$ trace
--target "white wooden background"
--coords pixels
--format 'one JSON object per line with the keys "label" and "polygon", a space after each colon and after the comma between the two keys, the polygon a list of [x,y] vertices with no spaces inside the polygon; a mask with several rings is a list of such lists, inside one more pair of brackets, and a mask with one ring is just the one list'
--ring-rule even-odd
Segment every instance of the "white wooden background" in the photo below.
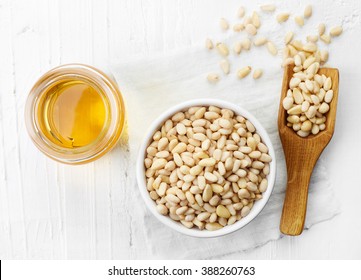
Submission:
{"label": "white wooden background", "polygon": [[[133,211],[136,206],[128,203],[133,193],[128,184],[127,145],[121,144],[112,152],[96,162],[77,167],[61,165],[43,156],[30,141],[24,126],[24,105],[28,91],[38,76],[51,68],[63,63],[80,62],[103,66],[115,61],[119,62],[133,55],[150,55],[193,45],[204,41],[205,36],[218,26],[218,18],[234,14],[238,6],[263,1],[151,0],[0,0],[0,259],[7,259],[80,259],[98,259],[161,258],[166,256],[153,256],[149,245],[145,241],[143,228]],[[332,54],[341,74],[339,106],[336,133],[331,143],[322,156],[326,159],[331,179],[342,206],[342,213],[332,220],[317,225],[297,238],[285,237],[254,250],[223,256],[227,258],[254,259],[361,258],[361,186],[360,182],[361,158],[360,138],[361,118],[360,110],[361,96],[361,55],[361,35],[360,4],[357,0],[347,1],[317,1],[316,11],[325,16],[333,16],[348,29]],[[281,5],[304,7],[306,1],[273,1]],[[338,12],[347,14],[339,16]]]}

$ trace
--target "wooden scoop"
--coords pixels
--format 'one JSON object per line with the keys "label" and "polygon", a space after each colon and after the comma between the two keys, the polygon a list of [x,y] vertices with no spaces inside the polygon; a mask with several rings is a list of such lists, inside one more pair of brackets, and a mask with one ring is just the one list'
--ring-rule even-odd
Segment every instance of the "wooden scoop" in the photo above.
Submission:
{"label": "wooden scoop", "polygon": [[293,129],[287,126],[287,113],[283,107],[282,101],[286,96],[290,79],[292,78],[293,72],[293,66],[288,66],[285,70],[283,80],[282,90],[279,109],[278,122],[279,135],[283,146],[286,161],[288,178],[287,183],[287,188],[280,225],[280,229],[282,233],[293,236],[300,235],[303,231],[306,213],[308,193],[308,189],[311,175],[314,167],[320,155],[331,139],[333,135],[335,124],[338,94],[339,74],[337,69],[331,68],[321,68],[318,73],[331,77],[332,81],[333,98],[330,104],[330,108],[326,115],[326,126],[325,130],[321,131],[316,135],[311,134],[304,138],[297,135]]}

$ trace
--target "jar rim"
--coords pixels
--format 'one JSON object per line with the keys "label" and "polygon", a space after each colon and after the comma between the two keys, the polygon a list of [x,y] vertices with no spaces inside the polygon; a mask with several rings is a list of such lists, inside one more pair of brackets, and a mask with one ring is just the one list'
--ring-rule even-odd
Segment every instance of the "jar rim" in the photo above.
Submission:
{"label": "jar rim", "polygon": [[[120,91],[117,85],[108,75],[92,66],[74,63],[72,64],[66,64],[55,67],[44,74],[39,78],[30,91],[26,101],[25,112],[25,122],[28,133],[30,137],[39,150],[49,157],[59,162],[70,164],[80,164],[92,161],[100,157],[113,148],[123,132],[125,120],[125,108],[123,99]],[[67,148],[54,144],[41,130],[38,125],[37,107],[41,96],[62,80],[69,80],[75,79],[84,81],[93,87],[99,88],[104,95],[109,106],[106,120],[107,126],[103,128],[96,141],[88,145],[75,148]]]}

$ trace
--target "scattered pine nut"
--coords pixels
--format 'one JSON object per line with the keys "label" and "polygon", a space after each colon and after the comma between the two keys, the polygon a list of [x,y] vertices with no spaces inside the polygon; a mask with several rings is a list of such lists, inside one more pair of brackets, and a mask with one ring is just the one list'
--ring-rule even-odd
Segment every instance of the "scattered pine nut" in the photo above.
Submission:
{"label": "scattered pine nut", "polygon": [[337,27],[333,27],[330,31],[330,36],[335,37],[341,35],[342,31],[343,33],[343,28],[340,26],[335,26]]}
{"label": "scattered pine nut", "polygon": [[207,80],[212,83],[214,83],[218,82],[220,78],[219,79],[219,75],[214,73],[211,73],[207,75]]}
{"label": "scattered pine nut", "polygon": [[242,18],[243,16],[244,18],[245,12],[245,8],[242,6],[241,6],[238,11],[238,17]]}
{"label": "scattered pine nut", "polygon": [[260,7],[263,12],[274,12],[276,8],[275,5],[269,4],[264,4],[266,5],[261,5]]}
{"label": "scattered pine nut", "polygon": [[329,55],[328,51],[327,50],[323,50],[320,52],[320,56],[321,62],[326,63],[328,59]]}
{"label": "scattered pine nut", "polygon": [[[294,77],[301,80],[300,87],[304,93],[305,100],[310,101],[311,97],[306,95],[308,92],[314,90],[318,95],[321,87],[317,84],[305,83],[305,79],[312,81],[321,64],[324,68],[330,54],[325,50],[319,50],[316,44],[319,39],[325,43],[330,45],[332,37],[340,36],[343,31],[342,26],[333,27],[328,34],[325,34],[326,28],[325,24],[321,23],[318,27],[318,31],[319,35],[307,35],[305,44],[299,40],[294,40],[294,34],[291,30],[285,35],[284,40],[285,46],[283,50],[283,55],[282,68],[291,64],[294,72]],[[250,16],[245,16],[245,7],[240,7],[238,11],[238,16],[243,18],[243,22],[234,24],[232,28],[234,32],[240,32],[244,30],[251,36],[257,35],[257,30],[261,25],[259,14],[254,10]],[[266,45],[268,51],[275,56],[279,53],[275,44],[263,36],[259,36],[251,41],[250,38],[246,38],[241,41],[235,42],[233,46],[233,50],[236,55],[240,55],[242,50],[250,50],[252,43],[256,46]],[[206,39],[206,47],[209,51],[215,47],[220,54],[226,58],[229,54],[229,50],[227,44],[220,42],[214,45],[210,39]],[[301,27],[305,24],[305,18],[312,17],[312,5],[307,5],[304,10],[303,16],[299,15],[294,17],[295,23]],[[286,12],[282,12],[275,16],[279,23],[283,23],[289,19],[290,13]],[[221,60],[220,66],[225,74],[229,74],[230,70],[230,62],[227,60]],[[260,9],[264,12],[274,12],[276,8],[273,4],[260,5]],[[229,29],[229,23],[225,18],[221,18],[220,23],[221,28],[225,30]],[[214,82],[219,80],[219,76],[210,74],[210,80]],[[243,78],[243,68],[236,73],[241,73],[240,78]],[[257,78],[258,73],[258,69],[253,72]]]}
{"label": "scattered pine nut", "polygon": [[267,43],[267,41],[268,41],[266,37],[259,37],[254,40],[254,45],[257,46],[261,46]]}
{"label": "scattered pine nut", "polygon": [[289,13],[281,13],[276,16],[276,20],[280,23],[282,23],[288,20],[288,19],[290,15]]}
{"label": "scattered pine nut", "polygon": [[238,23],[233,26],[233,30],[236,32],[240,32],[240,31],[244,30],[245,26],[244,28],[244,24],[240,23]]}
{"label": "scattered pine nut", "polygon": [[294,33],[290,31],[290,32],[287,33],[284,40],[285,41],[285,45],[289,44],[292,40],[294,35]]}
{"label": "scattered pine nut", "polygon": [[319,24],[318,29],[319,36],[321,36],[325,33],[326,27],[324,23],[320,23],[322,24]]}
{"label": "scattered pine nut", "polygon": [[220,66],[223,72],[227,75],[229,74],[230,70],[230,65],[228,61],[229,60],[224,60],[226,59],[222,60],[220,63]]}
{"label": "scattered pine nut", "polygon": [[320,36],[320,38],[324,43],[329,44],[331,43],[331,37],[329,36],[330,35],[324,34]]}
{"label": "scattered pine nut", "polygon": [[318,40],[318,36],[316,35],[308,35],[307,37],[307,41],[310,42],[316,43]]}
{"label": "scattered pine nut", "polygon": [[257,28],[252,24],[247,24],[245,27],[245,29],[248,34],[253,36],[257,34]]}
{"label": "scattered pine nut", "polygon": [[238,55],[240,54],[242,49],[242,45],[241,42],[236,42],[234,45],[234,52]]}
{"label": "scattered pine nut", "polygon": [[277,55],[278,51],[276,47],[273,42],[269,41],[267,43],[267,48],[270,53],[274,56]]}
{"label": "scattered pine nut", "polygon": [[304,18],[301,16],[295,16],[295,21],[298,26],[302,27],[304,24]]}
{"label": "scattered pine nut", "polygon": [[219,53],[223,56],[228,56],[229,54],[229,50],[226,44],[224,43],[218,43],[217,42],[216,47]]}
{"label": "scattered pine nut", "polygon": [[304,17],[307,18],[311,17],[312,15],[312,7],[313,6],[309,5],[305,7],[304,13]]}
{"label": "scattered pine nut", "polygon": [[250,50],[251,46],[251,40],[247,38],[241,41],[242,49],[246,50]]}
{"label": "scattered pine nut", "polygon": [[207,38],[206,41],[206,43],[205,44],[207,49],[209,50],[213,49],[213,43],[211,39]]}
{"label": "scattered pine nut", "polygon": [[243,79],[245,77],[251,72],[252,68],[250,66],[246,66],[246,67],[240,69],[237,74],[240,79]]}
{"label": "scattered pine nut", "polygon": [[252,14],[252,24],[258,29],[260,26],[261,25],[258,13],[254,11]]}
{"label": "scattered pine nut", "polygon": [[227,20],[223,18],[221,18],[220,21],[220,27],[224,30],[228,30],[229,28],[229,24]]}
{"label": "scattered pine nut", "polygon": [[262,76],[263,72],[261,69],[256,69],[253,73],[253,77],[254,79],[258,79]]}

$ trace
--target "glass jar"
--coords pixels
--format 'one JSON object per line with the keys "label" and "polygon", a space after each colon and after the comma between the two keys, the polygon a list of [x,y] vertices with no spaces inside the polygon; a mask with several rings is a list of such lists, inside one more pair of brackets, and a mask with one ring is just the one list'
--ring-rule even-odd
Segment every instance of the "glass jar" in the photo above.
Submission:
{"label": "glass jar", "polygon": [[104,73],[93,67],[81,64],[67,64],[55,68],[47,72],[38,80],[29,93],[25,109],[25,121],[28,132],[33,142],[44,154],[53,159],[66,164],[80,164],[92,161],[102,156],[113,148],[121,136],[125,122],[125,110],[122,95],[115,82]]}

